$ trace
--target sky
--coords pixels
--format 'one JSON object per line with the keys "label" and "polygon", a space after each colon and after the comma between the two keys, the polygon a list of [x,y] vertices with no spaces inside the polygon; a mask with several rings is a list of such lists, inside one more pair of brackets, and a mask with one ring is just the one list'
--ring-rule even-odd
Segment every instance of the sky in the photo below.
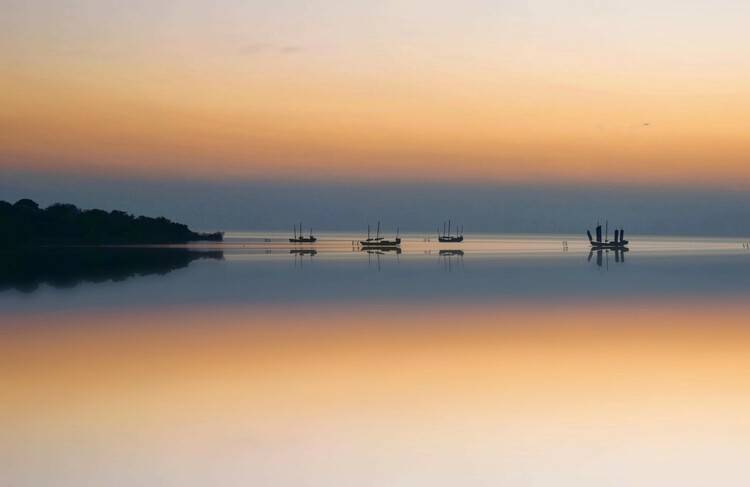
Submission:
{"label": "sky", "polygon": [[[51,179],[68,185],[66,191],[85,195],[102,188],[92,186],[108,180],[109,192],[140,185],[184,185],[164,197],[171,205],[196,206],[188,191],[198,185],[206,190],[240,184],[267,189],[279,204],[266,209],[280,212],[282,200],[304,209],[305,200],[282,188],[302,187],[314,191],[357,189],[373,198],[379,188],[462,186],[449,205],[471,197],[473,188],[530,188],[528,194],[616,187],[622,196],[640,192],[677,194],[688,202],[692,195],[734,195],[733,214],[747,210],[743,193],[750,185],[750,31],[746,28],[750,4],[737,1],[482,1],[448,2],[431,0],[364,2],[304,1],[74,1],[6,0],[0,20],[0,176],[10,188],[0,199],[8,199],[20,190],[10,182],[21,178],[37,200],[53,199],[57,193],[40,189]],[[393,214],[409,206],[409,192],[394,192]],[[237,202],[218,194],[212,198],[226,206]],[[615,201],[623,211],[633,202]],[[160,213],[157,200],[148,212]],[[236,218],[229,226],[245,226]],[[83,198],[72,201],[97,205]]]}

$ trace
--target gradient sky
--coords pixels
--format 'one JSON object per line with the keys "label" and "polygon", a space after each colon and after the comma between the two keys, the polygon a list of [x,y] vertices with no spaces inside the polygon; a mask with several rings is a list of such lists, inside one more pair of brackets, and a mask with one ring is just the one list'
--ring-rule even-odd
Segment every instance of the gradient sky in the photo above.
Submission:
{"label": "gradient sky", "polygon": [[324,2],[284,1],[154,2],[9,0],[3,3],[0,28],[0,170],[161,179],[346,182],[379,179],[407,182],[428,180],[497,183],[579,184],[595,181],[640,186],[704,187],[745,189],[750,181],[750,32],[747,28],[750,4],[737,1],[472,1]]}

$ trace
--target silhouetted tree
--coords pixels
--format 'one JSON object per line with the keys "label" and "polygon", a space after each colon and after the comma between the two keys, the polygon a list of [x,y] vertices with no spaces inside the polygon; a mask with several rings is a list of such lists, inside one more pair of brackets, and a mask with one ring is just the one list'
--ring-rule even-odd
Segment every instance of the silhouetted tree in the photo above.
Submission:
{"label": "silhouetted tree", "polygon": [[173,222],[163,217],[153,218],[143,216],[135,217],[122,211],[107,212],[99,209],[81,210],[74,205],[57,203],[41,210],[37,203],[29,199],[21,199],[12,205],[0,200],[0,247],[11,247],[41,245],[95,245],[118,244],[157,244],[180,243],[199,240],[222,240],[222,233],[202,234],[191,231],[186,225]]}

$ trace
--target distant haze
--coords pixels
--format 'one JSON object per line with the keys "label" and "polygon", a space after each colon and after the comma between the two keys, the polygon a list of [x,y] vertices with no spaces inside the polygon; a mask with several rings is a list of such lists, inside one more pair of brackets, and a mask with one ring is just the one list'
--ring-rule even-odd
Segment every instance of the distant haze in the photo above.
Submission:
{"label": "distant haze", "polygon": [[380,219],[389,232],[399,226],[403,232],[432,232],[447,218],[465,226],[465,232],[582,233],[599,219],[608,219],[612,225],[623,225],[629,233],[710,236],[750,236],[750,194],[720,190],[676,189],[570,186],[525,186],[382,183],[341,183],[199,182],[143,179],[99,178],[65,175],[56,176],[4,171],[0,173],[0,199],[12,201],[28,196],[44,206],[57,202],[70,202],[85,208],[121,209],[133,213],[172,218],[202,230],[288,230],[298,221],[319,230],[365,231],[367,225]]}

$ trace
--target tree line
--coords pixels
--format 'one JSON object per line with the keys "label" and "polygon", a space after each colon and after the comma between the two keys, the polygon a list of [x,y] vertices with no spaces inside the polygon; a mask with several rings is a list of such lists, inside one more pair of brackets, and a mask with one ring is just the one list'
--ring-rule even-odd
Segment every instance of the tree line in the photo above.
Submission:
{"label": "tree line", "polygon": [[108,212],[100,209],[83,210],[71,204],[56,203],[46,208],[40,208],[37,203],[29,199],[21,199],[13,204],[0,200],[0,247],[11,247],[53,245],[122,245],[183,243],[202,240],[222,241],[223,233],[200,233],[190,230],[187,225],[173,222],[163,217],[134,216],[123,211],[116,210]]}

